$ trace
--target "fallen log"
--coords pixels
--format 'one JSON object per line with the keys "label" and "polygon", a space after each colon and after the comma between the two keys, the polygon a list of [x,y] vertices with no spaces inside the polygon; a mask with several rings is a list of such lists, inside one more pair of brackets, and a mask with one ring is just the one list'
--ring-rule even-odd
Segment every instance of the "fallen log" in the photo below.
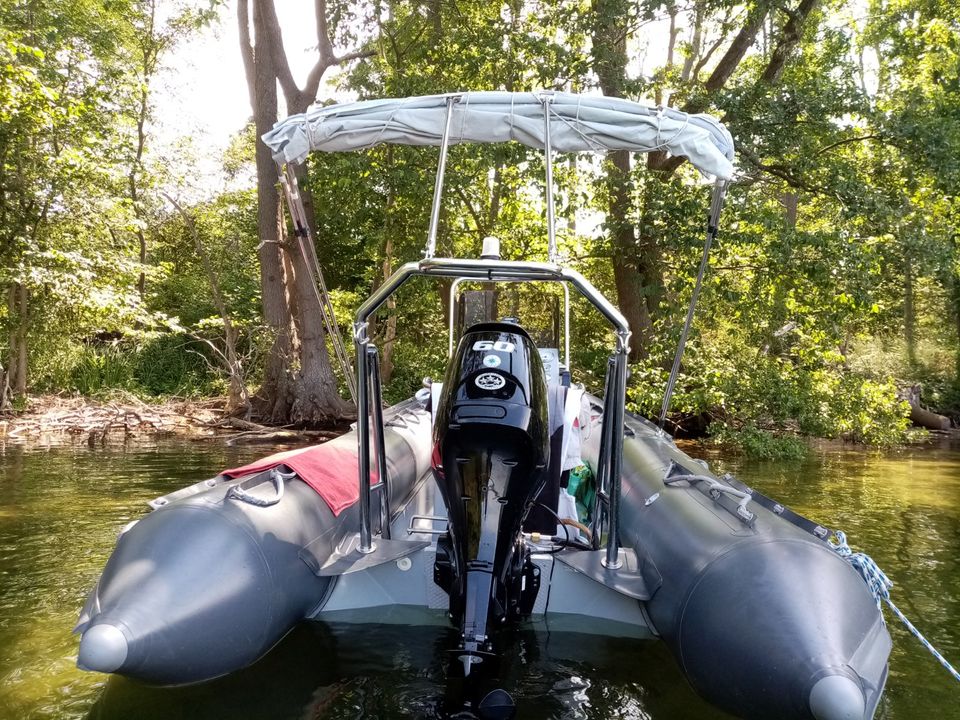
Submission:
{"label": "fallen log", "polygon": [[278,430],[265,432],[257,431],[244,432],[229,438],[226,442],[227,445],[269,443],[294,442],[303,440],[303,435],[297,432],[288,430]]}
{"label": "fallen log", "polygon": [[932,430],[947,431],[952,427],[950,418],[936,413],[922,407],[920,400],[922,388],[918,383],[902,389],[900,393],[901,398],[907,401],[910,407],[910,418],[914,425]]}

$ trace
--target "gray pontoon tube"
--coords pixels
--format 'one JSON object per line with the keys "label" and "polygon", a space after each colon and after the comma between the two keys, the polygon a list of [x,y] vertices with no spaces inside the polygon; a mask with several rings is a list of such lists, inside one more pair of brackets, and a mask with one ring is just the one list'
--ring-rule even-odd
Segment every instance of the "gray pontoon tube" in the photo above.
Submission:
{"label": "gray pontoon tube", "polygon": [[[321,497],[299,478],[287,479],[280,499],[270,471],[235,480],[220,476],[153,502],[157,508],[122,533],[98,583],[90,595],[75,631],[82,633],[77,665],[86,670],[116,673],[155,684],[168,685],[199,682],[232,672],[256,661],[321,604],[333,579],[318,576],[314,558],[327,559],[344,539],[358,532],[359,518],[356,502],[336,516]],[[391,507],[401,507],[426,478],[429,465],[429,421],[421,410],[421,420],[402,428],[388,426],[385,437],[390,478]],[[355,433],[349,433],[329,443],[355,452]],[[242,485],[244,496],[261,500],[262,504],[232,496],[231,489]]]}

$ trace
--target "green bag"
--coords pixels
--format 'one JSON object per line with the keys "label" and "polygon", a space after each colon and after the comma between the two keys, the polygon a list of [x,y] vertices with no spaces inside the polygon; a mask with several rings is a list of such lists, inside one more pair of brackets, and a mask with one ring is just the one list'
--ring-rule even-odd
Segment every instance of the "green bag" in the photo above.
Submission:
{"label": "green bag", "polygon": [[587,465],[580,465],[570,471],[567,488],[567,492],[575,498],[580,522],[587,524],[591,519],[591,513],[594,506],[596,495],[596,487],[593,473]]}

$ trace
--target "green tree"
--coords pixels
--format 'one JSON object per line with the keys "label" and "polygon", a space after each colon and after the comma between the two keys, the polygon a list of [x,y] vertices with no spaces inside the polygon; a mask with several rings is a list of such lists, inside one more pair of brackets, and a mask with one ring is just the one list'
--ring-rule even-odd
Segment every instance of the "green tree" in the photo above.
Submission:
{"label": "green tree", "polygon": [[[7,368],[1,403],[26,392],[30,337],[40,334],[43,322],[58,315],[51,310],[66,301],[86,315],[123,304],[127,268],[109,236],[109,217],[117,211],[116,201],[99,190],[114,183],[117,168],[106,161],[112,154],[114,100],[125,82],[120,64],[123,19],[130,8],[119,2],[108,13],[86,3],[61,4],[36,0],[3,5],[0,16],[4,57],[2,115],[9,119],[0,130],[0,252],[4,269],[2,281],[6,289]],[[98,293],[78,292],[84,273],[109,266],[119,285]],[[61,224],[86,226],[80,238],[65,238],[57,227]],[[83,253],[84,240],[96,237],[98,252],[92,257]]]}

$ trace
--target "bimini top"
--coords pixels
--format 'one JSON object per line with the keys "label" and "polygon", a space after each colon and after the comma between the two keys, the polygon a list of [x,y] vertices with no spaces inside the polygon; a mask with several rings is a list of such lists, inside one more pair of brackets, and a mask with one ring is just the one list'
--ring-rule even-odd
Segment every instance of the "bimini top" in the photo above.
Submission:
{"label": "bimini top", "polygon": [[661,150],[685,157],[703,173],[724,181],[732,176],[734,151],[732,135],[715,118],[704,114],[689,114],[669,108],[657,108],[627,100],[608,97],[547,92],[527,93],[487,91],[355,102],[312,108],[305,113],[287,117],[262,137],[277,162],[301,162],[310,151],[344,151],[366,148],[382,143],[413,145],[440,145],[443,137],[449,98],[455,97],[450,124],[449,143],[475,142],[484,143],[516,141],[533,148],[544,149],[544,106],[549,107],[551,149],[564,152],[623,150],[646,152]]}

